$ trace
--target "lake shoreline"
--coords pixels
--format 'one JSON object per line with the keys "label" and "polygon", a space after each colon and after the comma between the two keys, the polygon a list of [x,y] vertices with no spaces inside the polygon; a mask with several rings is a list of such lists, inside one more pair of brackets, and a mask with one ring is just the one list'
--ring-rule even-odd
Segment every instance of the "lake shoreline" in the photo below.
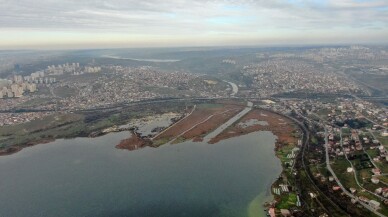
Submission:
{"label": "lake shoreline", "polygon": [[[276,151],[287,141],[291,141],[286,137],[283,130],[283,134],[279,134],[284,128],[285,124],[281,124],[293,120],[291,120],[286,117],[271,111],[260,109],[253,109],[252,111],[242,117],[220,134],[229,135],[225,137],[221,137],[215,136],[219,139],[216,143],[229,139],[246,135],[251,133],[267,131],[273,133],[277,138],[274,143],[274,153],[280,162],[281,170],[279,176],[284,173],[286,169]],[[129,137],[123,140],[115,146],[118,149],[135,150],[146,147],[156,147],[149,138],[143,138],[140,134],[136,132],[136,128],[120,130],[121,131],[129,131]],[[274,178],[273,182],[269,187],[267,191],[260,196],[260,201],[256,198],[251,202],[248,208],[248,213],[253,213],[257,213],[259,209],[261,216],[264,210],[274,206],[275,202],[275,196],[272,190],[278,178]],[[27,143],[20,146],[11,147],[6,150],[1,150],[0,155],[10,155],[18,152],[25,148],[34,146],[40,144],[46,144],[57,140],[57,138],[46,138],[40,140]],[[105,132],[92,137],[84,134],[70,138],[97,138],[108,134],[115,133],[114,129],[113,131]],[[242,124],[255,118],[259,120],[268,122],[268,125],[260,122],[252,127],[250,124]],[[227,133],[232,130],[239,133]],[[291,134],[292,132],[288,130],[286,133]],[[235,111],[228,115],[231,115],[239,110]],[[213,142],[207,144],[214,144],[214,139]],[[170,126],[174,126],[173,122]],[[277,122],[273,120],[278,120],[278,124]],[[236,127],[239,128],[237,132]],[[287,129],[293,129],[292,127]]]}
{"label": "lake shoreline", "polygon": [[[143,209],[135,202],[128,202],[128,194],[133,198],[139,196],[146,206],[154,204],[154,198],[159,198],[173,205],[181,201],[187,201],[184,206],[179,209],[179,213],[162,207],[155,207],[165,213],[179,214],[188,211],[197,211],[191,207],[193,203],[199,202],[198,215],[191,214],[187,216],[199,216],[204,213],[211,214],[212,210],[204,210],[211,205],[213,211],[217,210],[221,213],[240,213],[246,215],[246,206],[255,195],[266,194],[268,185],[281,169],[273,155],[271,155],[275,136],[269,132],[258,132],[212,145],[187,141],[181,145],[167,145],[157,149],[153,148],[146,148],[131,152],[117,149],[113,147],[128,136],[129,132],[118,132],[94,138],[77,138],[73,140],[58,140],[52,143],[27,149],[13,157],[0,158],[5,178],[4,182],[7,191],[3,194],[13,196],[10,200],[22,203],[29,200],[36,195],[42,195],[34,206],[17,209],[1,209],[5,216],[17,216],[16,213],[27,213],[19,216],[38,216],[33,213],[39,213],[43,204],[52,207],[51,212],[57,212],[65,207],[69,212],[88,213],[90,217],[96,211],[78,203],[86,199],[91,204],[97,204],[108,214],[127,209],[132,214],[142,213]],[[71,199],[68,204],[47,203],[63,197],[64,192]],[[20,185],[27,180],[37,180],[41,181],[33,181],[31,185]],[[13,187],[19,192],[10,194]],[[23,179],[14,179],[24,173]],[[220,180],[231,179],[229,184]],[[84,198],[83,190],[88,193],[88,197]],[[116,204],[120,204],[117,209],[111,210]],[[114,199],[106,200],[107,194]],[[240,146],[235,146],[240,142],[246,145]],[[264,162],[271,162],[269,168]],[[213,200],[203,200],[203,198],[213,198]],[[99,193],[106,188],[106,193]],[[172,188],[176,193],[171,195]],[[262,152],[262,157],[256,157]],[[3,204],[4,208],[10,204]],[[166,214],[161,216],[175,216]],[[259,146],[258,140],[262,141]]]}

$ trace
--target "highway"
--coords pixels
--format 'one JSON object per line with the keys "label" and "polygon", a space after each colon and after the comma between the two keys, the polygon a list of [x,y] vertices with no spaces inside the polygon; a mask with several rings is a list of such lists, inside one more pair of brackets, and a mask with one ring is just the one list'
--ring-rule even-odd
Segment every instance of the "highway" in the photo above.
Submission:
{"label": "highway", "polygon": [[251,100],[249,99],[261,100],[261,98],[251,97],[237,97],[233,98],[229,97],[210,98],[200,97],[198,98],[165,98],[151,99],[134,102],[127,102],[119,103],[112,105],[104,107],[93,108],[79,109],[29,109],[31,108],[26,109],[22,108],[18,109],[0,110],[0,113],[16,113],[39,112],[52,112],[56,111],[77,112],[90,112],[106,110],[110,110],[119,109],[132,106],[141,105],[148,105],[157,103],[174,102],[202,102],[215,100],[234,99]]}
{"label": "highway", "polygon": [[89,112],[105,110],[112,110],[127,107],[139,105],[146,105],[158,103],[171,102],[189,102],[204,101],[208,101],[220,99],[230,99],[228,98],[163,98],[161,99],[156,99],[144,100],[136,102],[129,102],[119,103],[112,105],[104,107],[93,108],[81,109],[57,109],[59,110],[53,109],[25,109],[21,108],[21,109],[0,110],[0,113],[15,113],[36,112],[52,112],[56,111],[77,112]]}
{"label": "highway", "polygon": [[[102,108],[82,109],[74,109],[60,110],[58,111],[77,112],[91,112],[103,110],[108,110],[121,109],[127,107],[141,105],[148,105],[157,103],[176,102],[194,102],[209,101],[223,99],[232,99],[229,97],[224,98],[173,98],[157,99],[147,100],[136,102],[121,103]],[[327,195],[323,194],[315,184],[311,177],[307,173],[304,158],[306,147],[308,147],[309,135],[308,131],[301,122],[292,117],[282,114],[283,115],[295,121],[298,125],[302,127],[305,133],[305,141],[302,150],[302,166],[315,189],[322,194],[332,203],[333,203]],[[359,199],[349,192],[342,184],[330,166],[330,162],[328,150],[328,141],[327,128],[325,125],[325,146],[326,154],[325,152],[326,162],[326,166],[328,170],[333,176],[335,180],[345,194],[351,198],[359,200]],[[378,212],[371,207],[367,204],[363,202],[359,201],[360,204],[378,216],[382,217],[386,217],[386,216]],[[32,109],[28,110],[22,110],[18,112],[34,112],[51,111],[55,111],[55,109],[49,110],[35,110]],[[4,110],[0,112],[1,113],[14,113],[16,110]],[[262,98],[246,98],[238,97],[237,99],[255,99],[259,100]],[[252,106],[251,102],[248,108]],[[302,114],[301,117],[305,118]],[[307,117],[306,120],[310,121]]]}

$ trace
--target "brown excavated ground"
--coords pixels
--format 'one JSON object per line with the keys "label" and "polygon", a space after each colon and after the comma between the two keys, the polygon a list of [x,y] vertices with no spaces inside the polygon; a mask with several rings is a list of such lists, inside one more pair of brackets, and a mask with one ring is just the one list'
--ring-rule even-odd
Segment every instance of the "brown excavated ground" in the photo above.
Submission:
{"label": "brown excavated ground", "polygon": [[[192,114],[163,133],[157,136],[154,140],[155,141],[161,140],[166,141],[170,141],[189,129],[207,119],[210,115],[215,115],[207,121],[201,124],[189,131],[184,134],[183,137],[185,139],[189,139],[193,138],[197,141],[200,141],[202,136],[210,132],[215,129],[220,125],[225,122],[232,117],[243,108],[241,105],[221,105],[218,107],[201,107],[196,109]],[[224,115],[220,115],[220,113],[224,112]]]}
{"label": "brown excavated ground", "polygon": [[144,139],[142,138],[137,134],[131,131],[131,136],[127,139],[122,140],[117,146],[116,144],[116,148],[119,149],[136,150],[150,145],[151,144],[149,140],[150,139]]}
{"label": "brown excavated ground", "polygon": [[198,125],[191,130],[182,135],[182,136],[184,140],[188,140],[193,139],[194,142],[199,142],[203,140],[204,136],[218,128],[221,125],[230,119],[242,110],[242,108],[236,108],[225,112],[225,113],[215,115],[205,122]]}
{"label": "brown excavated ground", "polygon": [[[270,131],[278,137],[277,142],[278,143],[290,144],[291,143],[296,144],[297,140],[296,138],[292,136],[292,132],[295,130],[295,126],[292,121],[287,118],[282,116],[275,113],[264,110],[257,109],[253,109],[238,122],[237,122],[215,137],[210,140],[209,143],[213,144],[226,139],[243,135],[258,131]],[[266,126],[260,125],[258,124],[250,126],[244,128],[239,126],[238,123],[242,123],[253,119],[260,121],[265,121],[269,124]]]}
{"label": "brown excavated ground", "polygon": [[[217,107],[199,107],[189,116],[158,136],[152,141],[147,138],[141,138],[140,136],[133,132],[131,137],[120,142],[115,148],[123,149],[134,150],[148,146],[156,147],[177,138],[175,142],[179,143],[183,141],[193,139],[193,141],[202,141],[204,136],[216,129],[221,125],[240,112],[245,107],[238,105],[231,105],[230,104]],[[297,129],[292,121],[285,117],[269,111],[257,109],[253,109],[238,121],[215,137],[210,140],[209,143],[213,144],[223,140],[247,134],[258,131],[270,131],[278,137],[277,144],[297,144],[297,139],[292,134]],[[243,127],[238,125],[250,120],[265,121],[269,124],[264,126],[259,124]],[[212,117],[203,123],[209,116],[214,115]],[[184,131],[185,133],[181,135]]]}

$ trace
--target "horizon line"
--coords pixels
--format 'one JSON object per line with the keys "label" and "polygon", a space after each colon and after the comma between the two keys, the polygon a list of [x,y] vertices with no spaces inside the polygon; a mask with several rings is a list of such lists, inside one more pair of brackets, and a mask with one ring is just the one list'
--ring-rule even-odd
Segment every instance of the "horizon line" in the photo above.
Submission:
{"label": "horizon line", "polygon": [[110,50],[115,49],[113,50],[126,49],[172,49],[170,48],[176,49],[199,48],[211,48],[218,49],[216,48],[226,49],[253,48],[288,48],[319,47],[342,46],[388,46],[388,42],[374,42],[354,43],[348,42],[350,43],[344,43],[338,42],[340,43],[308,43],[304,44],[300,43],[294,43],[286,44],[278,43],[250,45],[207,45],[189,46],[173,45],[169,46],[161,45],[162,46],[138,47],[133,46],[123,47],[102,47],[94,46],[96,47],[74,48],[75,47],[67,48],[29,48],[25,49],[21,48],[0,48],[0,52],[13,51],[67,51],[90,50]]}

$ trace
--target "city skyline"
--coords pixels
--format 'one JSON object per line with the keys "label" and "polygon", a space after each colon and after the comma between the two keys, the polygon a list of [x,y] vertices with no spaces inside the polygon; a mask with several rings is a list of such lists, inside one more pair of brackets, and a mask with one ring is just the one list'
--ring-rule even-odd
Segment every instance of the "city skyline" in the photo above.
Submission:
{"label": "city skyline", "polygon": [[117,0],[103,1],[44,1],[32,3],[26,0],[17,1],[0,0],[1,5],[0,12],[0,49],[50,49],[138,47],[201,46],[250,46],[273,45],[326,44],[357,43],[373,43],[382,44],[387,42],[388,28],[388,2],[381,0],[328,0],[324,1],[314,0],[301,1],[295,0],[258,1],[248,0],[241,1],[201,0],[194,1],[180,0],[169,0],[161,2],[152,0],[138,2]]}

